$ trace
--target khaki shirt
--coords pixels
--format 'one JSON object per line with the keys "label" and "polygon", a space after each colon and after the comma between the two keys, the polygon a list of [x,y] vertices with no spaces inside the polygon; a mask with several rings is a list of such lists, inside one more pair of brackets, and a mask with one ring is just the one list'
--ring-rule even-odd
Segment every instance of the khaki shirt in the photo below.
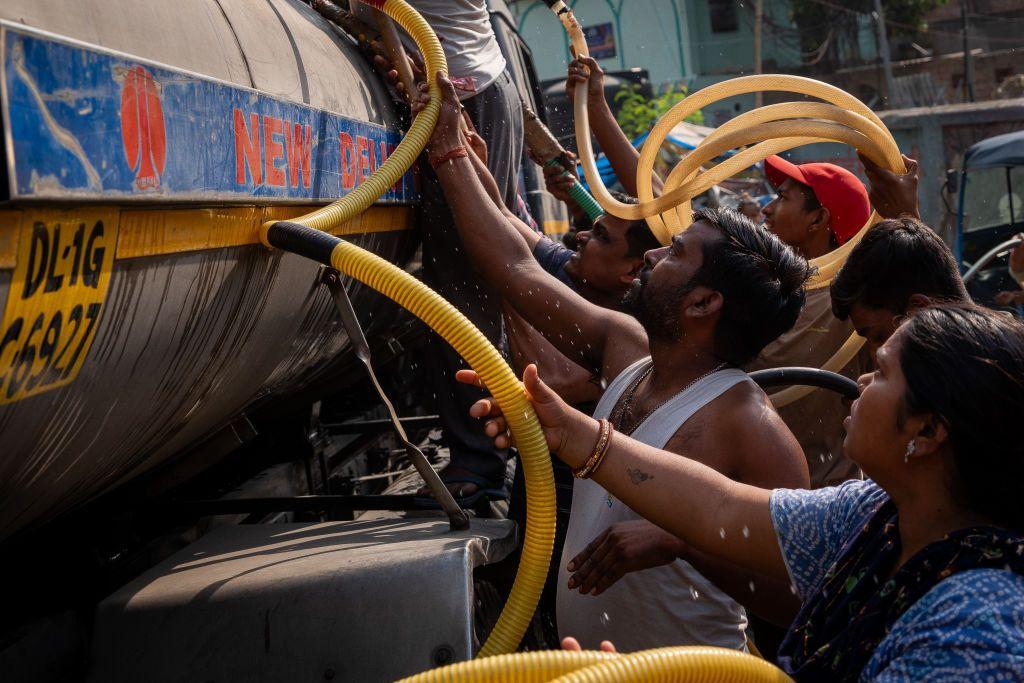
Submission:
{"label": "khaki shirt", "polygon": [[[842,447],[846,432],[841,423],[849,412],[838,393],[819,389],[811,394],[782,408],[778,412],[800,443],[807,460],[812,488],[834,485],[850,479],[861,479],[862,475],[857,465],[843,456]],[[749,367],[749,371],[778,367],[803,367],[820,368],[840,347],[853,331],[852,324],[837,320],[832,313],[829,289],[825,287],[807,291],[805,304],[793,328],[768,345]],[[839,373],[853,379],[857,379],[865,365],[863,354],[859,354]]]}

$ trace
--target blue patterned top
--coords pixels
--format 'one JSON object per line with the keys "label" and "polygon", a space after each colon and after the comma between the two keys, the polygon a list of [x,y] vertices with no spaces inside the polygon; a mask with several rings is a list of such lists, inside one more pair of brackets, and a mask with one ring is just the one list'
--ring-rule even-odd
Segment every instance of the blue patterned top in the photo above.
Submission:
{"label": "blue patterned top", "polygon": [[[1024,577],[1009,571],[983,569],[960,572],[940,582],[897,620],[889,634],[883,639],[861,673],[861,681],[1024,681]],[[887,494],[871,480],[847,482],[839,486],[810,491],[778,489],[771,494],[771,516],[789,574],[798,595],[803,599],[813,594],[846,542],[860,529]]]}

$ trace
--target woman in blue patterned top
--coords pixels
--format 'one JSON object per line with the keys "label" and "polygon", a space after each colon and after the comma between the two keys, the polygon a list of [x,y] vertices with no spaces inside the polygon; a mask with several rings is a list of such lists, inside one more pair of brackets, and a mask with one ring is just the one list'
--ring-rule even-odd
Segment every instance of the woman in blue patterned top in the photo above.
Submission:
{"label": "woman in blue patterned top", "polygon": [[[971,305],[926,308],[905,322],[877,353],[877,371],[860,378],[861,393],[846,421],[845,454],[859,464],[870,479],[819,490],[764,490],[738,483],[699,463],[649,447],[617,434],[593,478],[631,508],[677,535],[696,550],[743,567],[753,575],[789,577],[803,605],[779,651],[779,664],[798,680],[857,681],[1024,681],[1024,446],[1017,421],[1024,418],[1024,326],[1010,316]],[[598,422],[569,408],[528,369],[524,378],[551,447],[574,469],[586,464],[599,432]],[[485,429],[491,437],[504,432],[504,420],[490,402],[480,402],[472,414],[489,417]],[[590,561],[599,564],[604,560],[595,552]]]}

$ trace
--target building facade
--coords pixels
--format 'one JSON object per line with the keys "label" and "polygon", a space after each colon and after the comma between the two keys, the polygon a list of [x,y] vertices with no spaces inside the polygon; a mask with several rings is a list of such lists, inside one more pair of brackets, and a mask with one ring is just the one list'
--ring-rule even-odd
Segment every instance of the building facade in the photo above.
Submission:
{"label": "building facade", "polygon": [[[683,84],[693,90],[740,75],[752,74],[754,62],[754,10],[752,2],[741,0],[573,0],[568,3],[587,32],[591,53],[606,70],[646,69],[654,87]],[[570,55],[568,40],[560,23],[541,0],[520,0],[510,3],[520,31],[531,48],[540,78],[544,80],[564,78]],[[796,30],[789,20],[789,3],[785,0],[764,0],[763,71],[793,72],[801,67],[801,54]],[[724,101],[705,111],[705,121],[710,125],[718,125],[753,106],[753,95]]]}

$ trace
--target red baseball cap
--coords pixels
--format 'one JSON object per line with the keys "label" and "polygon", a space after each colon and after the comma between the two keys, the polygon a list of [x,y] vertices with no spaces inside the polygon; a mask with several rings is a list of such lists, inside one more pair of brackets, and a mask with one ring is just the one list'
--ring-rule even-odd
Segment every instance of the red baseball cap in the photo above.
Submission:
{"label": "red baseball cap", "polygon": [[774,154],[764,160],[765,174],[772,185],[778,187],[788,178],[809,186],[821,205],[830,211],[830,228],[840,246],[855,235],[866,223],[871,213],[871,209],[868,192],[863,183],[851,172],[837,165],[828,163],[809,163],[796,165]]}

